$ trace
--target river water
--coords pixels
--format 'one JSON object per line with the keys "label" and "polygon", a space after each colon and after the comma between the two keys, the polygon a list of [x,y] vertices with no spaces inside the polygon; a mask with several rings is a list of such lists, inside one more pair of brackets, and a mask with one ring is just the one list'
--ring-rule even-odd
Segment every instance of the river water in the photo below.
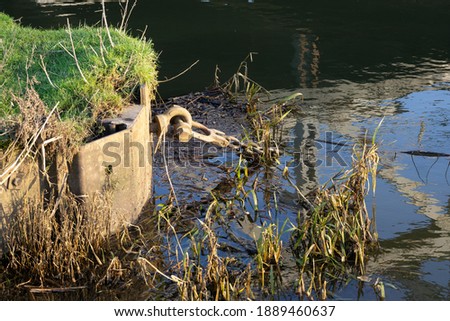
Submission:
{"label": "river water", "polygon": [[[322,161],[316,166],[297,166],[294,171],[298,186],[307,190],[322,183],[348,163],[352,145],[367,130],[373,130],[384,119],[378,137],[381,144],[381,161],[376,197],[367,200],[376,207],[377,225],[383,251],[369,262],[368,275],[384,280],[387,300],[450,300],[450,117],[450,2],[442,0],[365,0],[321,0],[315,1],[293,0],[230,0],[139,0],[129,22],[129,28],[138,34],[141,29],[153,40],[160,55],[160,79],[170,78],[199,60],[189,72],[168,83],[162,83],[158,91],[164,98],[201,90],[212,83],[216,65],[220,67],[222,80],[227,79],[249,52],[257,52],[250,66],[250,76],[275,95],[282,97],[294,92],[303,92],[304,104],[287,121],[285,127],[292,138],[292,147],[301,150],[306,141],[314,141],[312,148],[315,159]],[[65,25],[68,17],[73,25],[82,22],[93,24],[100,20],[100,1],[0,0],[0,10],[22,20],[22,24],[45,28]],[[356,299],[357,285],[351,282],[333,295],[337,299]],[[112,23],[120,22],[119,5],[107,2],[108,18]],[[429,152],[426,156],[403,153],[411,151]],[[288,190],[279,202],[290,203]],[[370,292],[358,299],[376,299]]]}

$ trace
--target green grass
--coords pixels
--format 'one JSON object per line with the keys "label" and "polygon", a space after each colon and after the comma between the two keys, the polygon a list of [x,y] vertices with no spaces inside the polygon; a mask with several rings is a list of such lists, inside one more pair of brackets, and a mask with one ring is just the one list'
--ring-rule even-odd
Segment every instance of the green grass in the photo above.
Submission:
{"label": "green grass", "polygon": [[135,99],[134,94],[138,85],[146,82],[153,90],[157,85],[156,55],[151,42],[131,37],[121,30],[83,26],[75,28],[68,27],[56,30],[41,30],[21,26],[6,15],[0,12],[0,118],[19,114],[19,107],[14,98],[24,96],[27,89],[32,85],[49,110],[58,103],[58,112],[62,120],[73,119],[90,119],[113,115],[119,113],[124,105]]}

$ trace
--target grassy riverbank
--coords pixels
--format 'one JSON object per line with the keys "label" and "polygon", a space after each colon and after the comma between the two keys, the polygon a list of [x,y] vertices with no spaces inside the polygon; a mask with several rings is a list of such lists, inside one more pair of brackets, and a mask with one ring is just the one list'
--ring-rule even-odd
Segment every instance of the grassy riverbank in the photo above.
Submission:
{"label": "grassy riverbank", "polygon": [[102,128],[98,125],[100,119],[117,115],[129,104],[139,102],[140,84],[147,84],[150,94],[154,95],[157,85],[157,56],[150,41],[129,36],[124,29],[85,26],[73,27],[68,24],[65,28],[56,30],[42,30],[22,26],[7,15],[0,13],[0,193],[16,172],[29,170],[27,163],[38,163],[44,190],[36,200],[28,194],[14,204],[14,213],[9,213],[9,204],[0,204],[0,250],[4,250],[0,259],[0,297],[16,299],[19,294],[14,290],[18,284],[73,286],[82,284],[81,288],[92,285],[91,279],[98,281],[96,269],[110,263],[109,224],[111,206],[108,202],[106,192],[88,206],[73,195],[63,180],[57,191],[50,179],[49,169],[57,163],[57,176],[66,178],[72,158],[82,144],[102,134]]}
{"label": "grassy riverbank", "polygon": [[31,90],[35,91],[38,99],[42,101],[47,114],[56,106],[56,113],[62,121],[67,121],[85,136],[91,134],[83,130],[99,118],[118,114],[125,105],[136,100],[137,86],[145,82],[154,90],[157,85],[156,55],[151,42],[131,37],[125,31],[114,28],[97,28],[85,26],[73,28],[68,24],[64,29],[52,30],[41,30],[22,26],[7,15],[0,12],[0,118],[3,122],[7,120],[19,123],[25,118],[21,114],[21,99],[27,99]]}

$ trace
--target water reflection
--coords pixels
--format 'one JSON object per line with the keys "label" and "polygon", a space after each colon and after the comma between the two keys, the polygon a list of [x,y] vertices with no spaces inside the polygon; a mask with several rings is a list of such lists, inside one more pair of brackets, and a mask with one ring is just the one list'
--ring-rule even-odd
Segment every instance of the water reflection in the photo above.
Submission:
{"label": "water reflection", "polygon": [[[337,2],[329,1],[280,1],[269,0],[248,5],[248,1],[211,1],[206,5],[200,1],[173,0],[175,1],[139,1],[130,23],[130,30],[142,30],[148,25],[147,37],[152,38],[161,54],[161,78],[170,77],[177,74],[195,61],[201,61],[190,73],[190,77],[181,77],[170,84],[161,85],[160,93],[170,96],[203,89],[210,84],[216,64],[220,66],[225,80],[249,52],[260,52],[251,69],[254,79],[269,89],[328,86],[334,81],[346,80],[363,83],[408,76],[423,77],[425,73],[448,62],[449,42],[448,14],[450,3],[443,1],[403,1],[402,5],[388,1],[371,1],[357,2],[346,0]],[[0,0],[6,12],[13,14],[16,18],[23,17],[23,23],[43,27],[64,25],[67,20],[54,18],[59,15],[76,14],[71,20],[74,25],[79,22],[95,23],[100,20],[98,12],[74,4],[99,3],[99,0],[80,1],[48,0],[22,0],[14,1]],[[113,1],[109,1],[108,16],[112,25],[120,23],[120,11]],[[30,3],[39,4],[35,9]],[[58,6],[65,3],[71,6]]]}
{"label": "water reflection", "polygon": [[306,87],[315,88],[319,85],[319,65],[320,55],[318,42],[319,38],[315,35],[309,32],[308,32],[298,34],[298,43],[299,44],[295,45],[296,51],[294,59],[294,63],[297,67],[299,80],[299,87],[302,88]]}
{"label": "water reflection", "polygon": [[448,300],[450,297],[449,287],[450,281],[450,274],[448,268],[448,258],[450,254],[450,216],[442,216],[423,228],[419,228],[402,234],[394,239],[382,242],[383,253],[375,260],[369,263],[369,270],[378,275],[383,275],[385,280],[388,280],[397,286],[395,289],[391,289],[392,297],[401,299],[416,300]]}
{"label": "water reflection", "polygon": [[[448,186],[448,157],[428,157],[407,155],[401,152],[415,150],[425,150],[443,153],[450,151],[450,128],[447,124],[450,107],[450,92],[446,90],[431,90],[419,91],[399,99],[386,99],[387,91],[380,92],[377,99],[373,94],[392,81],[369,86],[363,90],[364,85],[346,84],[327,89],[302,91],[308,99],[307,105],[297,119],[297,123],[293,125],[297,146],[305,145],[310,141],[324,135],[328,130],[336,134],[338,139],[344,139],[351,145],[362,137],[367,129],[372,130],[384,116],[384,121],[379,138],[382,142],[383,166],[380,170],[380,176],[392,184],[419,209],[419,213],[424,214],[431,218],[444,214],[448,195],[444,186]],[[326,172],[324,177],[329,176],[330,171],[340,168],[327,166],[321,169]],[[312,158],[319,158],[327,155],[316,155]],[[350,152],[344,148],[341,152]],[[396,81],[397,85],[402,81]]]}
{"label": "water reflection", "polygon": [[[377,139],[381,142],[380,152],[382,160],[379,175],[377,198],[373,201],[377,208],[377,223],[382,243],[382,253],[369,264],[369,272],[380,276],[392,284],[388,291],[391,299],[430,300],[448,299],[450,294],[445,284],[450,284],[450,275],[446,269],[448,262],[441,260],[450,256],[450,226],[448,180],[449,157],[437,157],[417,156],[401,153],[410,150],[433,151],[447,154],[450,150],[450,128],[448,124],[450,112],[450,88],[442,83],[448,83],[448,72],[432,75],[439,81],[428,87],[427,77],[421,80],[409,79],[387,81],[368,86],[360,84],[346,83],[327,88],[303,90],[307,100],[295,122],[288,122],[295,137],[295,147],[304,155],[305,146],[314,141],[333,141],[347,145],[338,151],[349,164],[352,144],[361,139],[367,129],[373,132],[379,121],[385,117]],[[298,186],[307,192],[342,169],[342,165],[323,162],[320,167],[309,167],[304,164],[294,169]],[[327,156],[326,146],[316,143],[314,148],[307,149],[314,154],[306,158],[325,161]],[[334,139],[326,138],[331,130]],[[397,88],[395,93],[390,92],[393,87]],[[410,90],[417,90],[410,94],[406,94]],[[433,277],[426,277],[430,272]],[[391,94],[399,96],[394,99]],[[397,89],[404,88],[405,92]]]}

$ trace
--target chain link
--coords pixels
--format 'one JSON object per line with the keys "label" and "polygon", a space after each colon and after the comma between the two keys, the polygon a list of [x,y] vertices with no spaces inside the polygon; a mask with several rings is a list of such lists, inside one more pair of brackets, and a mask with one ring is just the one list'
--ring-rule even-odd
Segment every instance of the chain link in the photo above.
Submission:
{"label": "chain link", "polygon": [[[152,126],[154,132],[159,135],[165,134],[169,129],[170,125],[172,125],[175,133],[175,135],[180,142],[188,142],[192,138],[196,139],[222,147],[226,147],[241,151],[246,153],[260,156],[264,154],[264,150],[257,144],[253,142],[244,143],[235,137],[233,136],[227,135],[223,132],[216,129],[212,129],[200,123],[193,120],[189,112],[185,108],[175,105],[163,114],[157,115],[152,119],[156,126]],[[269,152],[277,155],[279,154],[278,150],[270,147]],[[200,132],[192,130],[197,128]]]}

